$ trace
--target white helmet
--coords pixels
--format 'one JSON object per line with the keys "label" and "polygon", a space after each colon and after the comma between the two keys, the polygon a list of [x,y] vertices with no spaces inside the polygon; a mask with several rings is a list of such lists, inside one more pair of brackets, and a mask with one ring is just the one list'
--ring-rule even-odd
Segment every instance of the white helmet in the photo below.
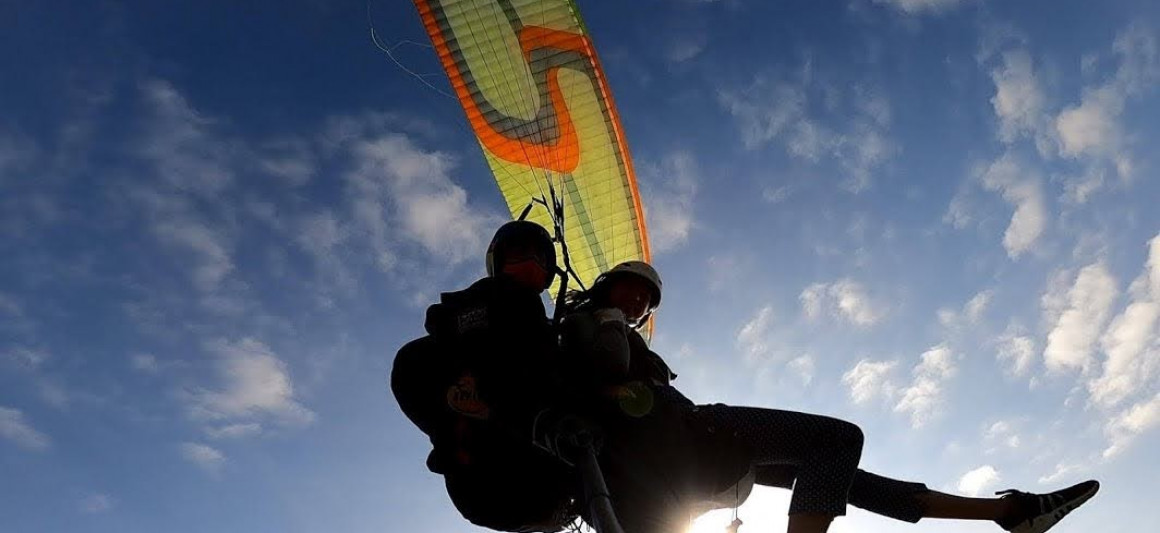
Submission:
{"label": "white helmet", "polygon": [[625,275],[634,275],[645,280],[650,285],[652,292],[650,304],[650,311],[655,309],[660,306],[662,282],[658,273],[652,266],[647,263],[642,261],[633,260],[621,263],[598,277],[595,284],[599,284],[608,279]]}

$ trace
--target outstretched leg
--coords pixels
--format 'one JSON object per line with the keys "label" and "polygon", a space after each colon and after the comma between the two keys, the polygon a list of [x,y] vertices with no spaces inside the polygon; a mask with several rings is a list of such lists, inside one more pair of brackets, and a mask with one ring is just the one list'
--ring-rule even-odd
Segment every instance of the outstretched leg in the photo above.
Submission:
{"label": "outstretched leg", "polygon": [[[1098,482],[1088,481],[1051,493],[1039,495],[1013,491],[1000,498],[973,498],[953,495],[927,489],[924,484],[901,481],[858,470],[849,491],[849,504],[879,515],[914,523],[923,518],[993,521],[1007,531],[1030,532],[1044,532],[1073,510],[1095,495],[1099,488]],[[761,485],[793,489],[796,477],[796,467],[792,465],[759,465],[756,469],[756,482]]]}
{"label": "outstretched leg", "polygon": [[731,433],[753,448],[758,484],[792,488],[788,533],[825,533],[834,517],[844,515],[847,503],[878,514],[910,522],[926,518],[993,521],[1006,530],[1018,533],[1042,533],[1099,491],[1099,482],[1089,481],[1051,493],[1041,495],[1012,491],[1002,498],[970,498],[931,491],[923,484],[895,480],[857,469],[864,439],[861,430],[851,423],[828,417],[782,410],[714,405],[697,407],[698,418],[714,430]]}
{"label": "outstretched leg", "polygon": [[756,465],[787,465],[795,468],[795,483],[790,505],[789,533],[824,533],[834,517],[844,515],[849,491],[857,473],[864,436],[856,425],[831,417],[781,410],[730,406],[715,404],[697,407],[697,417],[714,430],[732,433],[751,447]]}

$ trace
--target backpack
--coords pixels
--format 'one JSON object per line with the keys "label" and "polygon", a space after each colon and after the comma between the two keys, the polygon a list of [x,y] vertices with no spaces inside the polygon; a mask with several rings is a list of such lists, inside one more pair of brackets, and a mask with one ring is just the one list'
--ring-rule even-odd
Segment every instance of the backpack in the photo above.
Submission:
{"label": "backpack", "polygon": [[501,278],[485,278],[465,290],[441,295],[441,302],[428,309],[425,327],[430,334],[405,344],[397,353],[391,377],[391,388],[406,416],[432,440],[433,448],[427,460],[428,469],[443,476],[448,494],[461,515],[474,524],[496,530],[516,532],[560,531],[576,517],[572,502],[577,492],[572,471],[562,463],[531,443],[530,430],[522,431],[522,425],[553,385],[548,370],[555,343],[538,295],[520,293]]}

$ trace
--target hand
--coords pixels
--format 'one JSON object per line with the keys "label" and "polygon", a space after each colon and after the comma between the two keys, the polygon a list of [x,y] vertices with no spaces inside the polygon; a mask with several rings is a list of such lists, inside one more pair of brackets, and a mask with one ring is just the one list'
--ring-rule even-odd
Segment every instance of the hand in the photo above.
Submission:
{"label": "hand", "polygon": [[538,414],[533,424],[533,441],[535,445],[549,452],[571,466],[576,464],[589,447],[599,449],[602,439],[599,429],[593,424],[579,416],[553,409],[546,409]]}

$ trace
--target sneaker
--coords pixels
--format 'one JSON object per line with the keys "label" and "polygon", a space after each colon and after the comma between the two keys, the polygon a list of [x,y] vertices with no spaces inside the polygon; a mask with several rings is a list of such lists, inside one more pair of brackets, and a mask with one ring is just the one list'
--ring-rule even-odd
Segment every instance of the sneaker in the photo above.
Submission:
{"label": "sneaker", "polygon": [[1058,491],[1045,494],[1034,494],[1013,490],[1006,490],[998,492],[1005,499],[1009,498],[1014,499],[1017,510],[1009,517],[997,521],[1000,526],[1013,533],[1042,533],[1047,531],[1071,512],[1096,494],[1099,489],[1099,483],[1094,480],[1089,480]]}

